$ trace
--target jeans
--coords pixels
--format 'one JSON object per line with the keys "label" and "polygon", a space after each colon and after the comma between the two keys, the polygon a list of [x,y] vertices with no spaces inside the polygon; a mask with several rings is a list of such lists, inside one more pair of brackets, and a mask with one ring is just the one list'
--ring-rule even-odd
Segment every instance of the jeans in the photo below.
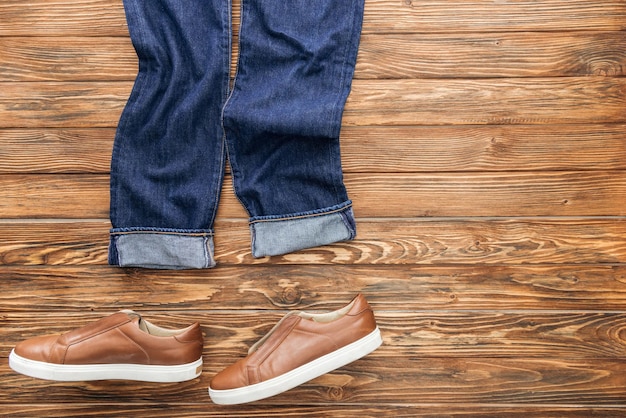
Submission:
{"label": "jeans", "polygon": [[227,161],[230,165],[235,193],[248,214],[253,257],[277,255],[355,238],[356,230],[352,206],[344,185],[340,157],[339,138],[342,114],[351,86],[362,23],[364,0],[242,0],[237,71],[232,88],[229,82],[231,47],[231,0],[123,0],[130,34],[139,62],[138,75],[118,125],[111,164],[111,223],[109,258],[110,265],[173,269],[214,267],[214,222]]}

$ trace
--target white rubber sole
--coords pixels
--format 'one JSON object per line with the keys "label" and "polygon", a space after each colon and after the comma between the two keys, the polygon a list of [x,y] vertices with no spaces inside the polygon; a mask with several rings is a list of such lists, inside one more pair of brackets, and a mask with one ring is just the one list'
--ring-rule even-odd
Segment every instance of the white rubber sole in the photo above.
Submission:
{"label": "white rubber sole", "polygon": [[225,390],[215,390],[209,387],[209,394],[213,402],[217,404],[228,405],[251,402],[274,396],[300,385],[306,382],[343,366],[363,357],[377,349],[382,343],[382,338],[379,329],[377,328],[371,333],[357,341],[281,375],[266,381],[240,388]]}
{"label": "white rubber sole", "polygon": [[18,355],[12,350],[9,357],[9,365],[14,371],[31,377],[48,380],[61,381],[122,380],[128,380],[152,382],[180,382],[193,379],[199,376],[202,370],[202,358],[187,364],[169,366],[157,365],[122,364],[69,365],[48,363],[27,359]]}

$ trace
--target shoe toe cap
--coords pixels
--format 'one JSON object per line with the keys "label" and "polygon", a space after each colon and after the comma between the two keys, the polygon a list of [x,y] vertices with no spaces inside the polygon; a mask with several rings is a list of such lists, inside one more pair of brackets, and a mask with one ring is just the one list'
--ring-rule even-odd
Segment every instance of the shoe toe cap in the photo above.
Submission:
{"label": "shoe toe cap", "polygon": [[37,337],[20,342],[15,347],[14,352],[21,357],[26,359],[44,362],[56,362],[51,357],[54,345],[58,338],[57,336],[43,336],[41,337]]}
{"label": "shoe toe cap", "polygon": [[223,370],[213,377],[210,384],[210,388],[213,390],[227,390],[241,388],[249,385],[249,384],[245,370],[245,366],[242,361],[238,361]]}

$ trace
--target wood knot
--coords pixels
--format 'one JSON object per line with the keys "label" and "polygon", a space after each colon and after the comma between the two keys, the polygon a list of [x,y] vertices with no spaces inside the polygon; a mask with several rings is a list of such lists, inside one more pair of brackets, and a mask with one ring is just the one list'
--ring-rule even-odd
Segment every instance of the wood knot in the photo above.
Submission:
{"label": "wood knot", "polygon": [[283,303],[287,305],[296,305],[300,303],[302,296],[301,291],[294,287],[288,287],[283,289],[281,297]]}
{"label": "wood knot", "polygon": [[334,401],[339,401],[343,399],[344,397],[344,391],[342,387],[337,386],[333,386],[328,388],[328,392],[327,392],[329,399],[333,400]]}

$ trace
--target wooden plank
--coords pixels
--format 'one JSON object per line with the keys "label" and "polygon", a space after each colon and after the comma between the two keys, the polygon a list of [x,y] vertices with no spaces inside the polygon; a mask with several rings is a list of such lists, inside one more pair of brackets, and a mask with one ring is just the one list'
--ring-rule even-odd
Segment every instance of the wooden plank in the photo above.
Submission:
{"label": "wooden plank", "polygon": [[105,174],[109,174],[115,128],[57,129],[0,129],[0,173],[7,174],[14,173]]}
{"label": "wooden plank", "polygon": [[[341,137],[343,170],[347,173],[391,173],[504,171],[569,171],[626,170],[626,159],[622,157],[626,140],[626,125],[620,124],[593,125],[537,125],[505,126],[480,125],[476,126],[394,127],[343,127]],[[115,128],[71,129],[43,128],[39,129],[0,129],[0,173],[47,173],[109,174]]]}
{"label": "wooden plank", "polygon": [[5,218],[20,218],[24,217],[41,218],[109,218],[109,181],[108,176],[89,176],[67,175],[54,176],[44,175],[2,175],[0,179],[0,217]]}
{"label": "wooden plank", "polygon": [[27,8],[22,0],[3,0],[0,4],[0,36],[43,36],[52,37],[68,35],[86,37],[109,36],[129,36],[122,2],[115,0],[60,0],[56,1],[44,0],[37,0],[29,1]]}
{"label": "wooden plank", "polygon": [[605,173],[554,172],[550,173],[500,173],[389,175],[382,177],[374,174],[361,176],[346,176],[346,185],[354,202],[356,216],[367,217],[456,216],[503,216],[507,217],[530,216],[625,216],[626,209],[623,204],[626,200],[626,179],[622,172]]}
{"label": "wooden plank", "polygon": [[[411,344],[418,336],[398,338],[386,327],[406,327],[403,314],[379,314],[384,343],[378,350],[368,356],[338,370],[322,376],[278,396],[258,402],[258,405],[291,404],[295,395],[301,404],[316,402],[374,403],[379,404],[400,403],[413,399],[426,403],[446,402],[453,391],[458,402],[475,403],[514,403],[519,404],[543,402],[555,405],[616,405],[626,396],[626,364],[623,358],[588,358],[553,356],[548,355],[538,358],[521,358],[515,355],[515,345],[494,357],[457,355],[453,357],[431,357],[422,355],[429,349]],[[204,394],[212,376],[217,372],[245,354],[249,345],[266,333],[280,316],[266,316],[255,313],[245,315],[200,313],[186,313],[183,317],[171,311],[166,317],[148,316],[151,320],[164,326],[187,324],[192,320],[199,320],[207,337],[205,344],[206,361],[203,374],[193,381],[176,384],[176,391],[166,385],[120,382],[96,382],[65,384],[61,382],[36,381],[9,371],[4,361],[0,368],[3,380],[10,387],[19,388],[19,391],[3,391],[0,395],[0,402],[19,400],[28,403],[44,398],[47,402],[78,402],[85,399],[85,392],[99,393],[99,400],[108,396],[131,403],[158,395],[160,402],[198,402],[198,392],[202,387]],[[68,328],[72,328],[78,323],[84,324],[87,318],[96,319],[95,315],[49,315],[34,324],[31,316],[18,318],[7,314],[3,334],[9,331],[14,338],[24,338],[32,334],[39,335],[56,332],[60,321]],[[541,342],[541,333],[537,332],[526,338],[528,346]],[[499,347],[506,350],[504,340]],[[134,390],[119,390],[125,387]]]}
{"label": "wooden plank", "polygon": [[[553,264],[626,263],[626,223],[622,219],[606,218],[553,218],[485,220],[468,218],[448,219],[421,218],[410,220],[357,220],[358,235],[355,241],[339,243],[280,256],[255,259],[250,256],[250,236],[246,221],[223,220],[216,222],[216,256],[218,263],[225,265],[278,264],[297,265],[408,265],[459,264],[485,265]],[[107,263],[108,232],[110,225],[107,221],[82,222],[42,221],[29,220],[25,221],[0,221],[0,264],[29,266],[46,265],[102,265]]]}
{"label": "wooden plank", "polygon": [[361,127],[343,126],[341,140],[344,172],[375,173],[422,172],[552,171],[556,170],[577,171],[611,169],[622,170],[626,168],[626,159],[622,158],[626,141],[626,124],[606,125],[532,125],[510,126],[448,126],[426,127],[416,126],[388,127]]}
{"label": "wooden plank", "polygon": [[626,80],[622,78],[592,77],[581,78],[570,77],[566,78],[546,78],[459,80],[355,80],[346,108],[343,119],[345,125],[359,126],[368,125],[433,125],[456,124],[536,124],[626,122]]}
{"label": "wooden plank", "polygon": [[[437,312],[424,314],[387,312],[379,312],[375,315],[383,336],[384,344],[372,357],[372,362],[394,359],[410,362],[418,355],[420,360],[451,361],[455,358],[474,359],[479,362],[483,359],[495,359],[552,360],[557,361],[572,359],[601,364],[605,361],[623,360],[624,341],[616,330],[623,329],[625,314],[558,312],[548,314],[492,312],[482,313],[467,313]],[[247,349],[269,331],[284,313],[271,317],[261,313],[242,314],[230,312],[222,314],[208,313],[206,321],[199,318],[207,334],[214,337],[205,346],[217,363],[245,355]],[[396,382],[399,389],[404,383]]]}
{"label": "wooden plank", "polygon": [[[8,265],[0,266],[0,313],[19,313],[45,316],[49,313],[95,312],[104,315],[125,308],[157,312],[206,310],[217,311],[288,310],[332,310],[353,298],[357,291],[363,293],[376,311],[410,311],[420,317],[434,314],[446,316],[444,312],[478,311],[496,314],[500,312],[534,315],[533,311],[562,313],[568,311],[624,312],[626,307],[626,266],[589,264],[521,265],[512,262],[508,265],[447,266],[443,265],[284,265],[232,266],[222,264],[210,271],[157,271],[146,269],[124,269],[97,265],[36,266]],[[3,255],[9,253],[4,245]]]}
{"label": "wooden plank", "polygon": [[414,0],[405,0],[401,2],[394,0],[367,0],[365,13],[364,32],[389,33],[436,33],[498,31],[551,31],[612,29],[621,30],[625,28],[626,14],[626,4],[622,1],[597,2],[590,0],[543,0],[539,2],[518,1],[497,2],[481,0],[432,0],[425,2]]}
{"label": "wooden plank", "polygon": [[[544,124],[577,123],[626,123],[626,79],[617,77],[572,77],[568,78],[541,78],[472,80],[355,80],[343,119],[344,124],[355,126],[388,125]],[[5,83],[0,83],[4,96],[0,97],[0,128],[85,127],[116,127],[133,82],[96,82],[92,83],[52,82]]]}
{"label": "wooden plank", "polygon": [[[626,53],[622,47],[626,41],[626,32],[597,32],[525,33],[498,33],[451,35],[414,34],[382,35],[376,33],[363,35],[361,42],[355,79],[455,78],[541,77],[585,76],[589,75],[624,76],[626,69]],[[0,81],[133,81],[137,72],[137,59],[130,40],[124,37],[100,37],[96,43],[91,37],[4,37],[0,46]]]}
{"label": "wooden plank", "polygon": [[[550,406],[538,405],[511,406],[475,405],[434,405],[430,404],[404,405],[374,405],[366,407],[362,405],[331,405],[317,404],[313,406],[290,406],[287,412],[285,407],[251,406],[229,407],[228,412],[229,416],[260,417],[283,417],[287,416],[321,418],[331,417],[344,418],[359,416],[407,418],[440,416],[453,417],[503,417],[518,418],[556,416],[564,418],[587,418],[591,416],[600,416],[604,418],[622,418],[626,413],[626,408],[612,407]],[[107,400],[105,409],[100,403],[91,407],[87,404],[43,404],[33,405],[3,404],[3,407],[11,417],[45,417],[50,416],[83,417],[87,414],[92,417],[101,416],[132,416],[170,417],[174,414],[178,417],[224,417],[224,408],[208,407],[204,404],[159,404],[159,408],[149,405],[137,405],[117,404]]]}
{"label": "wooden plank", "polygon": [[0,43],[0,56],[4,57],[0,65],[0,81],[130,81],[134,80],[138,70],[137,59],[129,37],[105,37],[93,38],[76,36],[59,38],[44,36],[24,36],[22,37],[4,37]]}
{"label": "wooden plank", "polygon": [[[418,352],[421,359],[435,359],[460,357],[467,359],[497,358],[508,359],[571,359],[601,363],[613,360],[624,360],[624,341],[618,330],[623,329],[626,318],[626,314],[566,312],[542,313],[473,312],[465,313],[442,312],[414,313],[379,312],[375,316],[385,344],[376,353],[377,363],[392,358],[410,360]],[[194,311],[187,311],[184,315],[171,310],[164,314],[154,314],[148,310],[138,311],[149,321],[170,328],[180,328],[198,320],[206,337],[204,348],[207,357],[216,358],[207,369],[220,371],[220,364],[241,357],[246,353],[248,348],[265,335],[287,312],[268,313],[260,311],[244,312],[231,311],[223,313]],[[85,314],[67,313],[63,315],[46,315],[34,321],[29,313],[23,315],[12,313],[5,314],[5,325],[0,329],[3,335],[9,335],[20,340],[43,335],[55,335],[83,326],[115,311],[100,315],[92,313]],[[0,343],[3,351],[9,351],[16,342],[6,337]]]}
{"label": "wooden plank", "polygon": [[[597,172],[560,172],[416,174],[346,174],[345,181],[354,205],[358,217],[401,217],[434,216],[438,217],[467,216],[626,216],[626,179],[621,171]],[[0,213],[3,218],[107,218],[109,214],[109,177],[102,175],[25,175],[0,175]],[[248,218],[242,206],[233,194],[229,176],[222,193],[218,216],[226,218]]]}
{"label": "wooden plank", "polygon": [[[479,0],[439,0],[426,2],[386,0],[367,0],[363,33],[447,33],[493,31],[516,32],[520,31],[621,30],[625,29],[626,7],[623,1],[559,0],[544,0],[530,4],[526,1],[505,3]],[[122,3],[116,0],[58,0],[52,3],[47,0],[29,0],[29,7],[23,7],[21,0],[4,0],[0,5],[0,36],[128,36]],[[239,19],[239,4],[236,0],[233,4],[233,16],[237,26]]]}
{"label": "wooden plank", "polygon": [[521,33],[473,33],[458,35],[408,34],[367,34],[362,37],[355,79],[367,79],[452,78],[541,77],[583,76],[587,75],[622,76],[626,71],[626,50],[622,47],[626,42],[626,32],[574,32],[534,33],[525,32]]}
{"label": "wooden plank", "polygon": [[0,91],[4,92],[0,99],[0,128],[48,127],[112,127],[116,126],[123,108],[130,94],[132,82],[57,83],[37,82],[11,83],[0,83]]}
{"label": "wooden plank", "polygon": [[151,404],[138,404],[118,403],[108,397],[104,403],[92,402],[65,404],[43,403],[31,404],[3,403],[3,409],[10,417],[64,417],[131,416],[170,417],[174,415],[181,418],[190,417],[222,417],[226,414],[232,416],[269,418],[290,416],[297,417],[325,418],[329,417],[348,418],[357,416],[401,418],[431,417],[436,416],[497,418],[505,416],[511,418],[520,418],[555,416],[563,418],[587,418],[591,416],[600,416],[604,418],[622,418],[626,413],[626,408],[608,406],[602,407],[527,405],[488,405],[420,404],[418,399],[411,405],[394,405],[374,404],[370,405],[330,404],[317,403],[313,406],[299,405],[284,406],[258,405],[259,404],[224,407],[219,407],[202,402],[181,404],[159,402],[158,408]]}

